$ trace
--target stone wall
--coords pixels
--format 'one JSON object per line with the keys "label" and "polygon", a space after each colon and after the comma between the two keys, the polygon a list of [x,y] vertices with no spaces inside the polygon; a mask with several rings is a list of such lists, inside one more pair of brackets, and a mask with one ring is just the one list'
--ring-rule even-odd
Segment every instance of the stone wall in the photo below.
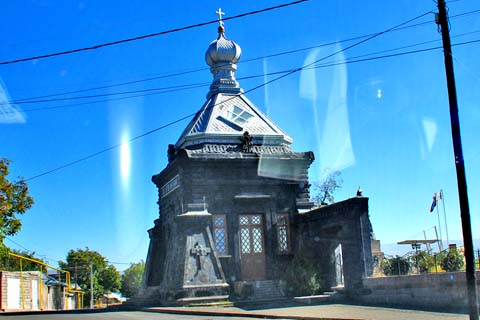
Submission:
{"label": "stone wall", "polygon": [[371,236],[372,230],[368,214],[368,197],[355,197],[326,206],[295,216],[294,227],[297,241],[296,246],[296,251],[302,251],[312,262],[316,266],[324,281],[324,290],[337,285],[336,280],[334,254],[335,249],[340,243],[342,246],[343,266],[344,286],[346,290],[355,290],[362,287],[362,279],[372,274]]}
{"label": "stone wall", "polygon": [[[363,280],[364,289],[352,298],[356,303],[386,306],[418,308],[432,310],[459,311],[466,311],[468,305],[466,285],[466,278],[464,272],[437,273],[414,275],[371,278],[367,278]],[[477,295],[480,296],[480,271],[476,271],[477,287]]]}

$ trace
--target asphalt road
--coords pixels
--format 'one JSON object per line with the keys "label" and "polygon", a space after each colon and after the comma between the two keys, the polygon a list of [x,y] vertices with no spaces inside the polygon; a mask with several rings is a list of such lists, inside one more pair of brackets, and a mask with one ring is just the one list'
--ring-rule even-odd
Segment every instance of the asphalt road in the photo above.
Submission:
{"label": "asphalt road", "polygon": [[[103,320],[167,320],[173,319],[194,320],[223,319],[226,317],[201,316],[183,315],[182,314],[178,315],[161,313],[141,312],[101,312],[99,313],[67,314],[46,314],[24,315],[14,315],[6,316],[5,319],[26,320],[78,320],[82,319]],[[237,320],[244,319],[246,318],[228,317],[229,320]]]}
{"label": "asphalt road", "polygon": [[[77,320],[81,319],[116,320],[155,320],[174,319],[196,320],[219,319],[235,320],[242,319],[271,319],[271,316],[282,318],[293,317],[312,317],[326,319],[351,319],[374,320],[468,320],[468,315],[464,314],[430,312],[413,310],[359,306],[336,304],[330,304],[328,305],[305,306],[289,307],[280,307],[271,309],[267,306],[253,310],[248,310],[234,307],[216,308],[149,308],[152,312],[130,311],[114,312],[76,313],[59,313],[55,314],[41,313],[28,315],[12,314],[4,314],[0,313],[0,319],[3,315],[6,319],[25,320],[58,320]],[[201,315],[202,312],[219,312],[232,315],[230,316],[220,315]],[[165,312],[178,312],[176,314]],[[244,314],[250,317],[243,317]],[[177,314],[181,312],[185,314]]]}

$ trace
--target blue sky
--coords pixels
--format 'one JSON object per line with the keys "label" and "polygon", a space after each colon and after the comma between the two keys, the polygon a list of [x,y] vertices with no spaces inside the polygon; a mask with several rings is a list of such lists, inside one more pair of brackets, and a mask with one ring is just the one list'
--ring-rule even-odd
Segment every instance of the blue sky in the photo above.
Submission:
{"label": "blue sky", "polygon": [[[326,168],[341,169],[344,184],[335,197],[337,201],[354,196],[359,185],[370,199],[370,215],[376,237],[384,243],[423,237],[423,230],[433,239],[437,216],[428,212],[433,193],[444,190],[450,239],[462,239],[442,50],[438,50],[343,65],[345,59],[412,45],[418,46],[376,54],[383,55],[439,46],[441,39],[431,13],[411,23],[429,23],[385,34],[321,62],[340,64],[301,71],[249,93],[248,97],[276,123],[294,139],[293,148],[297,151],[314,151],[316,159],[310,171],[311,181],[319,181]],[[1,89],[0,156],[12,159],[11,176],[32,177],[125,141],[197,111],[204,103],[208,86],[128,99],[97,102],[119,96],[26,104],[5,104],[5,100],[16,100],[121,83],[202,68],[201,72],[56,97],[105,94],[210,82],[212,78],[204,59],[205,49],[217,37],[216,24],[91,51],[0,66]],[[126,263],[145,259],[148,246],[147,230],[158,216],[157,191],[150,177],[165,168],[167,145],[176,142],[187,120],[72,166],[29,181],[30,189],[36,203],[22,218],[23,230],[11,240],[51,261],[64,259],[69,249],[89,247],[102,253],[111,261]],[[0,24],[0,61],[4,61],[78,48],[161,31],[216,19],[215,11],[221,6],[227,17],[280,4],[287,1],[177,1],[166,4],[158,1],[61,1],[37,0],[5,3]],[[293,6],[225,22],[226,36],[239,44],[243,51],[236,77],[260,76],[238,81],[246,91],[276,77],[267,73],[299,67],[345,48],[356,42],[343,40],[382,31],[430,11],[436,11],[434,2],[413,0],[373,2],[313,0]],[[480,133],[479,85],[480,81],[479,42],[453,48],[464,151],[474,238],[479,238],[480,192],[477,139]],[[479,12],[451,19],[452,43],[480,40],[480,16]],[[452,16],[480,9],[473,1],[453,1],[448,4]],[[265,58],[260,57],[303,48],[311,48],[293,53]],[[27,111],[65,105],[65,108]],[[19,247],[7,239],[8,246]],[[116,264],[122,270],[126,264]]]}

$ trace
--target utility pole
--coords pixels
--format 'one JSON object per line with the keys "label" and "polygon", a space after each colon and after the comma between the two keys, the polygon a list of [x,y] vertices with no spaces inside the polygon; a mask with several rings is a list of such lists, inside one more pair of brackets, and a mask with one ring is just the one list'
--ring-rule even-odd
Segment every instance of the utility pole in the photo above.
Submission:
{"label": "utility pole", "polygon": [[90,262],[90,309],[93,309],[94,307],[93,287],[93,264],[94,263]]}
{"label": "utility pole", "polygon": [[466,274],[469,311],[470,320],[479,320],[477,301],[474,255],[470,216],[468,199],[466,178],[461,138],[456,89],[454,74],[452,54],[449,31],[449,25],[446,7],[445,0],[437,0],[439,10],[437,23],[440,24],[444,51],[445,67],[449,100],[452,136],[455,160],[460,207],[464,246],[464,252],[466,263]]}

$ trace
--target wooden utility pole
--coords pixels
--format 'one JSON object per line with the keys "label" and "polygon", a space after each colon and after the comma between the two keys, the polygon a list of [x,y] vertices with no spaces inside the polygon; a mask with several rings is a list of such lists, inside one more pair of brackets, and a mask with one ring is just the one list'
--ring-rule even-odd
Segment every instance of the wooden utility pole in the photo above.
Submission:
{"label": "wooden utility pole", "polygon": [[449,32],[449,25],[446,7],[445,0],[437,0],[439,10],[437,23],[440,25],[441,29],[444,52],[445,66],[448,91],[450,110],[451,127],[457,177],[457,181],[459,197],[464,246],[464,252],[466,263],[466,271],[467,289],[469,308],[469,315],[471,320],[479,320],[478,311],[475,272],[475,268],[473,244],[467,189],[465,169],[464,163],[459,120],[457,99],[451,46]]}

